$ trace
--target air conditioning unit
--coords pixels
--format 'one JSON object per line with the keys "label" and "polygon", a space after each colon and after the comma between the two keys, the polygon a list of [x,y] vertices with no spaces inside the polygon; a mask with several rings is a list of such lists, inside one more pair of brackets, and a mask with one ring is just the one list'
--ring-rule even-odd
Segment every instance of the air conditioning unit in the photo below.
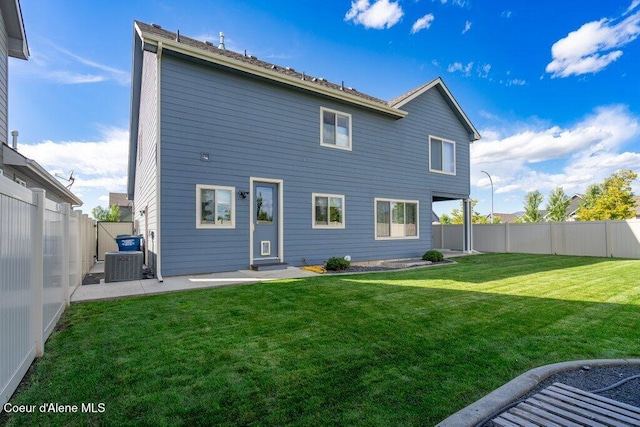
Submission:
{"label": "air conditioning unit", "polygon": [[139,251],[121,251],[117,252],[105,252],[105,283],[135,280],[139,280],[143,278],[143,253]]}

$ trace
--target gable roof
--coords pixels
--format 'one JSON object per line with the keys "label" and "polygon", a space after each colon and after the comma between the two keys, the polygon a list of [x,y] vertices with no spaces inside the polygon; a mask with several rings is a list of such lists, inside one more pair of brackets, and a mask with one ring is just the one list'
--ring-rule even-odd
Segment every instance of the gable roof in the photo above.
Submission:
{"label": "gable roof", "polygon": [[435,88],[439,91],[449,106],[454,112],[459,120],[467,130],[471,141],[479,140],[482,137],[461,108],[440,77],[437,78],[402,95],[388,102],[388,105],[394,108],[400,108],[415,99],[429,90]]}
{"label": "gable roof", "polygon": [[0,0],[0,9],[7,33],[8,37],[8,52],[9,56],[26,60],[29,56],[29,52],[19,0]]}

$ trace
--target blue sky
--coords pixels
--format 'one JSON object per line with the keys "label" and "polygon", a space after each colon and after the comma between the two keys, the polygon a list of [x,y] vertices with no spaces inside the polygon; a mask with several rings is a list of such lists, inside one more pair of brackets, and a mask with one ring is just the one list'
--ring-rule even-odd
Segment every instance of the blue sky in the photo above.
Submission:
{"label": "blue sky", "polygon": [[[420,0],[296,1],[183,1],[21,0],[21,5],[31,56],[29,61],[9,59],[9,127],[20,131],[20,151],[53,172],[64,173],[74,169],[75,183],[72,190],[83,199],[85,213],[100,204],[106,206],[108,192],[125,192],[126,181],[133,19],[156,24],[188,36],[217,43],[219,31],[225,31],[227,48],[341,83],[387,101],[440,75],[463,109],[484,138],[471,146],[471,196],[480,201],[475,209],[488,214],[491,208],[491,192],[486,170],[493,178],[495,212],[521,211],[525,192],[537,189],[546,196],[553,187],[562,186],[567,194],[582,192],[590,183],[599,182],[615,171],[625,167],[640,173],[640,0],[528,1]],[[457,204],[435,204],[434,211],[447,213]],[[638,181],[633,190],[640,193]]]}

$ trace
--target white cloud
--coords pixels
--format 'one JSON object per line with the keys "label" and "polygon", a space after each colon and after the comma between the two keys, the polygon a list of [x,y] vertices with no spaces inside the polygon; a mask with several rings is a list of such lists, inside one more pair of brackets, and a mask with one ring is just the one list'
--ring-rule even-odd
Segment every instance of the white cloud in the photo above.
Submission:
{"label": "white cloud", "polygon": [[522,79],[511,79],[506,81],[506,86],[522,86],[526,84],[526,81]]}
{"label": "white cloud", "polygon": [[30,61],[15,61],[10,64],[15,75],[31,76],[52,81],[61,84],[82,84],[114,81],[118,84],[126,86],[130,85],[130,73],[88,59],[73,53],[68,50],[57,45],[48,40],[44,40],[44,44],[51,48],[43,48],[42,44],[38,44],[37,40],[30,45]]}
{"label": "white cloud", "polygon": [[482,78],[488,78],[491,68],[492,68],[490,64],[485,64],[483,65],[478,67],[478,76]]}
{"label": "white cloud", "polygon": [[126,181],[128,161],[128,131],[124,129],[114,128],[103,129],[102,138],[98,141],[65,141],[61,142],[45,141],[34,144],[20,144],[19,151],[24,155],[35,160],[49,171],[74,171],[75,180],[72,191],[76,192],[88,189],[99,189],[107,191],[122,191],[126,185]]}
{"label": "white cloud", "polygon": [[503,18],[507,18],[507,19],[511,17],[512,15],[512,11],[508,10],[503,10],[505,11],[502,11],[500,16]]}
{"label": "white cloud", "polygon": [[469,77],[473,68],[474,63],[470,62],[465,65],[460,62],[456,62],[452,64],[451,64],[447,67],[447,71],[450,73],[454,73],[455,72],[460,71],[464,76]]}
{"label": "white cloud", "polygon": [[[496,186],[496,193],[506,193],[539,189],[542,193],[561,185],[567,193],[582,192],[589,184],[599,182],[612,173],[622,168],[629,168],[638,171],[640,163],[640,153],[631,151],[625,147],[633,145],[637,148],[640,141],[640,118],[632,114],[626,106],[615,105],[596,108],[593,113],[574,125],[566,128],[550,125],[544,126],[534,123],[516,131],[489,129],[479,131],[485,137],[471,146],[471,158],[474,174],[478,180],[482,177],[479,171],[486,170],[493,175],[501,178],[501,185]],[[552,162],[554,171],[560,167],[559,172],[549,172],[546,162]]]}
{"label": "white cloud", "polygon": [[414,34],[418,32],[423,29],[429,29],[431,25],[434,20],[434,15],[430,13],[417,20],[416,21],[413,25],[412,28],[411,33]]}
{"label": "white cloud", "polygon": [[[636,12],[616,24],[616,19],[603,18],[598,21],[589,22],[581,26],[578,30],[570,32],[567,36],[554,43],[551,50],[553,60],[546,66],[546,71],[554,77],[565,77],[599,72],[613,62],[619,59],[623,54],[622,48],[640,36],[640,12]],[[630,12],[637,7],[640,2],[635,0],[625,14]]]}
{"label": "white cloud", "polygon": [[462,32],[462,34],[464,34],[470,30],[472,25],[473,24],[469,21],[466,21],[465,24],[465,26]]}
{"label": "white cloud", "polygon": [[372,4],[367,0],[358,0],[351,3],[351,9],[345,14],[345,21],[352,21],[357,24],[361,24],[366,28],[382,29],[389,28],[398,23],[404,14],[403,10],[398,3],[387,0],[377,0]]}
{"label": "white cloud", "polygon": [[640,0],[633,0],[631,4],[623,14],[623,16],[625,16],[632,12],[632,11],[640,5]]}

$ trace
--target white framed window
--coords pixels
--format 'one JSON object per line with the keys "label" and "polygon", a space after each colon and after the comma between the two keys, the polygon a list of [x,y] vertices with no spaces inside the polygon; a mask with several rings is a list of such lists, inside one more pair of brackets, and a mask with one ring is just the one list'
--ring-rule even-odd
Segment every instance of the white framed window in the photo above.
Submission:
{"label": "white framed window", "polygon": [[456,175],[455,152],[455,142],[431,136],[429,136],[429,171],[453,175]]}
{"label": "white framed window", "polygon": [[27,185],[26,181],[25,181],[21,179],[16,177],[15,180],[15,182],[24,187],[27,187]]}
{"label": "white framed window", "polygon": [[398,239],[419,239],[419,202],[415,200],[406,200],[380,199],[376,198],[374,203],[375,207],[375,240]]}
{"label": "white framed window", "polygon": [[320,112],[320,117],[321,125],[320,129],[321,135],[321,145],[329,147],[351,151],[352,147],[351,126],[351,115],[349,114],[321,107]]}
{"label": "white framed window", "polygon": [[235,228],[235,187],[216,186],[196,184],[196,228]]}
{"label": "white framed window", "polygon": [[345,195],[340,195],[313,193],[312,196],[312,228],[345,228]]}

